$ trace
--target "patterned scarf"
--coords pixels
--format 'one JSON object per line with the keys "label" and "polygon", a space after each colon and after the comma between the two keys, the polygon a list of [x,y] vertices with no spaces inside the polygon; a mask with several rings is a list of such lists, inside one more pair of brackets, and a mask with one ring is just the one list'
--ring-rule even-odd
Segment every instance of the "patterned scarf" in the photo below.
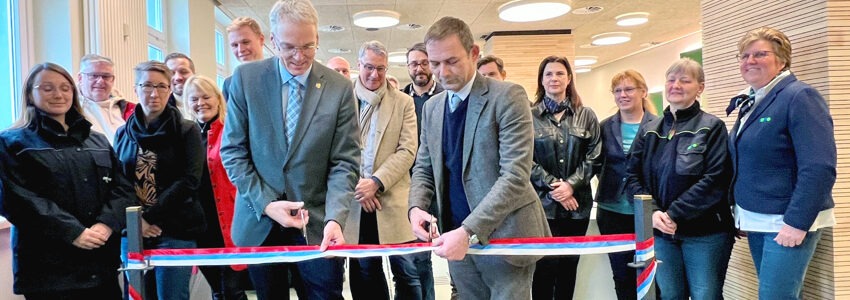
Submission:
{"label": "patterned scarf", "polygon": [[157,202],[156,181],[155,176],[157,160],[157,155],[152,151],[139,147],[135,171],[136,178],[135,187],[136,193],[141,202],[141,204],[147,207],[155,205]]}
{"label": "patterned scarf", "polygon": [[571,102],[569,98],[568,98],[563,101],[559,102],[552,99],[547,96],[544,96],[544,103],[547,110],[550,114],[556,114],[564,111],[570,108],[570,104]]}

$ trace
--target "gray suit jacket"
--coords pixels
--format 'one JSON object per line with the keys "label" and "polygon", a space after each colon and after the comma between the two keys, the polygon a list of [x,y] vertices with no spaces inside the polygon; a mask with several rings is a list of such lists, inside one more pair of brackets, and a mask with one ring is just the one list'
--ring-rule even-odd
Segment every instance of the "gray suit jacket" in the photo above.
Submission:
{"label": "gray suit jacket", "polygon": [[[481,243],[487,245],[491,238],[534,237],[551,236],[545,216],[530,180],[533,151],[533,125],[528,98],[522,87],[516,84],[492,80],[476,74],[470,94],[464,132],[463,157],[463,173],[464,187],[471,213],[462,223],[477,235]],[[419,207],[427,212],[432,204],[437,206],[436,211],[441,212],[448,208],[447,189],[445,185],[442,130],[447,92],[443,91],[426,102],[422,112],[420,146],[413,172],[409,201],[410,207]],[[513,256],[505,258],[509,263],[520,266],[533,263],[540,258],[536,256]]]}
{"label": "gray suit jacket", "polygon": [[221,150],[222,161],[230,179],[237,188],[232,229],[233,242],[239,246],[258,246],[264,241],[275,222],[263,213],[269,203],[285,194],[289,201],[303,201],[311,220],[307,227],[308,241],[313,245],[321,242],[325,222],[335,219],[341,226],[345,225],[354,188],[358,179],[360,156],[357,118],[352,83],[337,73],[317,63],[313,64],[307,83],[301,112],[291,146],[287,143],[284,132],[282,94],[282,82],[278,71],[279,59],[275,57],[242,65],[235,70],[231,82]]}

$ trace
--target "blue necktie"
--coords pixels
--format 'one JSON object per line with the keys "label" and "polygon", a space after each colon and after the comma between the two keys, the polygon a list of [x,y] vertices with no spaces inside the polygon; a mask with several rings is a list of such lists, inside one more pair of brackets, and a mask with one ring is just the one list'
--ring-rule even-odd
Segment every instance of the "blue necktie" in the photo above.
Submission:
{"label": "blue necktie", "polygon": [[294,135],[301,109],[302,101],[300,90],[301,84],[293,77],[288,82],[289,88],[289,92],[286,116],[286,129],[285,127],[287,141],[291,146],[292,139]]}
{"label": "blue necktie", "polygon": [[457,94],[453,94],[451,98],[449,103],[451,112],[454,112],[458,107],[461,102],[461,100]]}

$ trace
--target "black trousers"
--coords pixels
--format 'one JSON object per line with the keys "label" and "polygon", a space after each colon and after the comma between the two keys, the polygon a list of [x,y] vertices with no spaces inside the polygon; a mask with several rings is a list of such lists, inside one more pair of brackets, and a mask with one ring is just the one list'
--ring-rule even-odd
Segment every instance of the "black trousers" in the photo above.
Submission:
{"label": "black trousers", "polygon": [[[568,299],[572,299],[575,288],[576,274],[580,256],[576,255],[570,255],[566,256],[547,256],[537,262],[532,284],[532,299],[537,300]],[[547,221],[554,236],[558,237],[571,236],[585,236],[589,223],[589,219],[548,219]]]}

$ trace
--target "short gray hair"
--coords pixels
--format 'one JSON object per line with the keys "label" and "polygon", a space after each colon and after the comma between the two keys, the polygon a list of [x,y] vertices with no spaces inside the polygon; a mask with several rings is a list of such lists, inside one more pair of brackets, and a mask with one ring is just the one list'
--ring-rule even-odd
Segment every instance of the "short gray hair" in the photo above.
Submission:
{"label": "short gray hair", "polygon": [[375,54],[385,57],[388,57],[388,52],[384,44],[376,40],[372,40],[364,43],[361,46],[358,53],[358,59],[365,57],[367,51],[371,51]]}
{"label": "short gray hair", "polygon": [[81,58],[80,63],[80,68],[81,70],[94,64],[99,63],[105,63],[109,65],[114,67],[114,62],[110,58],[96,54],[87,54]]}
{"label": "short gray hair", "polygon": [[701,65],[697,62],[690,58],[686,57],[677,60],[669,67],[664,76],[669,76],[673,74],[684,74],[692,76],[696,79],[698,83],[705,83],[705,74],[703,69]]}
{"label": "short gray hair", "polygon": [[317,27],[318,21],[318,13],[309,0],[279,0],[274,5],[269,14],[270,25],[273,30],[280,22],[306,23]]}

